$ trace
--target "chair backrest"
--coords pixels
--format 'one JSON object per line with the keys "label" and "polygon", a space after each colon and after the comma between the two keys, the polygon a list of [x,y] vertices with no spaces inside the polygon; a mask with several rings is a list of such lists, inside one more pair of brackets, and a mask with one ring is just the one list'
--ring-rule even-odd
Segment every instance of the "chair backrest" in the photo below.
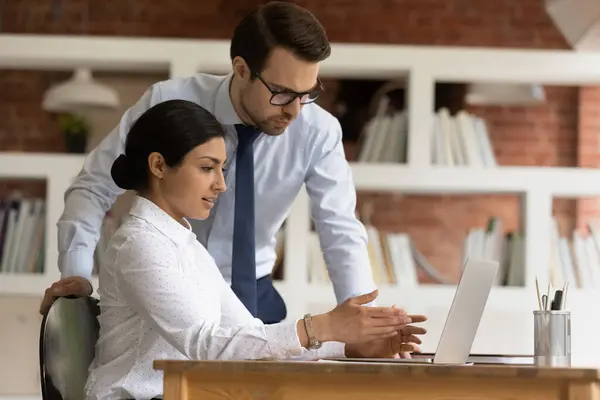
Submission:
{"label": "chair backrest", "polygon": [[39,347],[40,367],[40,377],[43,400],[83,400],[85,396],[84,389],[88,374],[88,369],[94,357],[99,328],[97,317],[99,313],[98,300],[92,297],[80,297],[76,298],[60,297],[54,302],[49,311],[43,318],[41,326]]}

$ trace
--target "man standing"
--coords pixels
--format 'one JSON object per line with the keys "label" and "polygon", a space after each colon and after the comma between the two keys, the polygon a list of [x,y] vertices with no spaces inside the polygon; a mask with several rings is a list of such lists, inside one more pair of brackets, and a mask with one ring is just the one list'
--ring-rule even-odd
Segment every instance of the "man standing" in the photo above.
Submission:
{"label": "man standing", "polygon": [[90,282],[94,253],[104,215],[122,192],[111,179],[110,170],[113,162],[122,151],[131,124],[148,108],[160,102],[172,99],[183,99],[193,101],[211,111],[227,130],[227,191],[220,196],[209,219],[190,221],[198,238],[214,258],[223,275],[231,284],[234,291],[250,311],[266,323],[278,322],[286,316],[285,304],[272,285],[270,275],[275,259],[275,237],[301,187],[305,183],[312,204],[311,211],[337,298],[341,302],[352,296],[371,292],[374,288],[366,245],[366,234],[363,226],[355,217],[356,193],[350,169],[343,152],[341,127],[337,119],[314,103],[323,89],[318,76],[320,63],[330,55],[330,46],[323,27],[310,12],[293,3],[272,2],[257,9],[244,18],[236,28],[231,42],[232,73],[225,77],[199,73],[190,77],[169,80],[152,85],[122,117],[119,124],[87,157],[83,169],[65,194],[65,209],[58,223],[59,268],[63,278],[47,290],[40,311],[45,313],[56,296],[92,294]]}

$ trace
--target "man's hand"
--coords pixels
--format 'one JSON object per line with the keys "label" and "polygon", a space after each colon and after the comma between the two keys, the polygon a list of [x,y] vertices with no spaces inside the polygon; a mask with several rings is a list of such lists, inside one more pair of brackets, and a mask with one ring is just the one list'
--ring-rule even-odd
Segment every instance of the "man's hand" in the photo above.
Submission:
{"label": "man's hand", "polygon": [[46,314],[57,297],[62,297],[69,296],[71,295],[79,297],[88,296],[92,294],[93,289],[91,283],[85,278],[77,276],[73,276],[54,282],[50,288],[46,289],[39,311],[42,315]]}
{"label": "man's hand", "polygon": [[[408,326],[400,332],[400,337],[395,338],[399,345],[399,351],[393,356],[399,358],[412,359],[411,353],[418,353],[422,352],[419,346],[422,342],[417,335],[422,335],[426,333],[426,329],[421,327]],[[414,322],[424,322],[427,318],[424,316],[420,315],[418,316],[413,316],[418,319]]]}
{"label": "man's hand", "polygon": [[[394,337],[386,339],[380,339],[372,341],[355,344],[346,344],[346,356],[357,358],[411,358],[411,353],[416,352],[420,352],[419,346],[422,342],[418,335],[426,334],[426,329],[418,326],[409,325],[399,331],[400,334]],[[426,321],[427,317],[423,315],[409,315],[413,323],[417,323]]]}

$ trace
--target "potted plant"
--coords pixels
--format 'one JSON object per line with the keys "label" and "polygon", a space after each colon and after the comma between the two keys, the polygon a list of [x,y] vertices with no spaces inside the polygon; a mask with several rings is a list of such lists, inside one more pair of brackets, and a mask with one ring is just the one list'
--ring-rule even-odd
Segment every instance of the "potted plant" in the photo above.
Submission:
{"label": "potted plant", "polygon": [[64,135],[68,152],[73,153],[85,153],[87,141],[89,133],[89,126],[85,118],[79,115],[67,113],[59,116],[59,123],[61,130]]}

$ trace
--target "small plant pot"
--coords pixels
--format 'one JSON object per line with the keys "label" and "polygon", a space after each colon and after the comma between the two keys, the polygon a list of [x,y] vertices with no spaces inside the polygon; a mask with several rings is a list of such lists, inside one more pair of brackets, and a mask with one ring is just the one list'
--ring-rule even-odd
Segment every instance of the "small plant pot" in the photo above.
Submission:
{"label": "small plant pot", "polygon": [[59,126],[64,136],[67,152],[72,153],[85,153],[88,138],[90,129],[87,121],[83,116],[74,114],[62,114],[59,118]]}
{"label": "small plant pot", "polygon": [[87,142],[87,135],[83,134],[66,134],[65,137],[66,142],[67,152],[72,153],[85,153],[86,146]]}

